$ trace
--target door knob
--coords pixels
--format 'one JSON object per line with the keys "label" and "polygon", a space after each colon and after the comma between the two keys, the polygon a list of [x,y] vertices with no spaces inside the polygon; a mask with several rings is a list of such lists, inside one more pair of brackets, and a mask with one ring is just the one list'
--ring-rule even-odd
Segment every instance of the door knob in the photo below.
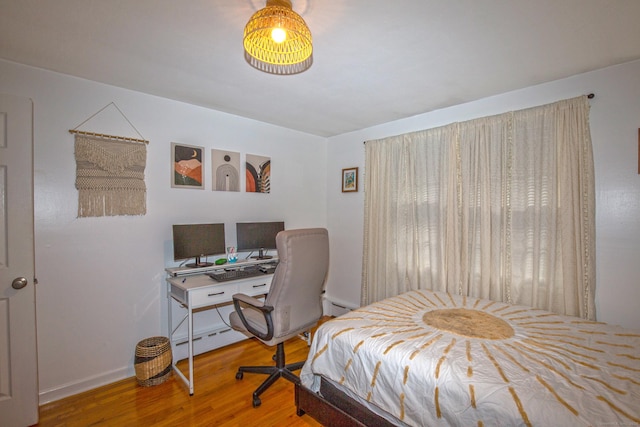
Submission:
{"label": "door knob", "polygon": [[27,284],[28,282],[26,278],[22,277],[17,277],[19,278],[14,279],[12,283],[12,287],[15,289],[19,289],[17,290],[24,288]]}

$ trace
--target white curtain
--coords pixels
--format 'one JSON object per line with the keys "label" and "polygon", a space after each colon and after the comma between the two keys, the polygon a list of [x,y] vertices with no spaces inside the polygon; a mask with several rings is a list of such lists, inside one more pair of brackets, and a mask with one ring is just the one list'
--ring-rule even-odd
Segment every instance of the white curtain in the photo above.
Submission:
{"label": "white curtain", "polygon": [[410,290],[423,288],[526,305],[595,320],[594,292],[595,266],[595,220],[593,162],[588,120],[589,106],[586,96],[543,106],[367,142],[365,160],[365,216],[362,303],[366,304]]}

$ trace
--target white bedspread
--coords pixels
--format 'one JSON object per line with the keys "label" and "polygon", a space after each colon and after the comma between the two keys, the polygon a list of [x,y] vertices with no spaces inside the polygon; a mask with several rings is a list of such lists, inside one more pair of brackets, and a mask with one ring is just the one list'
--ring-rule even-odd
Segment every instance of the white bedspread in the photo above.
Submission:
{"label": "white bedspread", "polygon": [[640,332],[555,314],[532,308],[426,291],[414,291],[367,306],[325,323],[315,333],[307,362],[301,372],[302,384],[318,392],[320,375],[332,380],[406,424],[418,426],[576,426],[619,426],[640,425]]}

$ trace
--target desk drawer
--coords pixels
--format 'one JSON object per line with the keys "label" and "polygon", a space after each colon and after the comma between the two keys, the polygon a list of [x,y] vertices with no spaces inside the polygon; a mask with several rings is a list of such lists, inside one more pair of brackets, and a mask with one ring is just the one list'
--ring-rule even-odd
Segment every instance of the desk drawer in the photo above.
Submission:
{"label": "desk drawer", "polygon": [[272,276],[267,276],[259,279],[254,279],[237,285],[237,293],[242,293],[251,296],[266,294],[269,290],[271,282]]}
{"label": "desk drawer", "polygon": [[187,294],[186,290],[181,288],[175,284],[171,283],[170,285],[171,289],[171,294],[182,304],[186,304],[187,302]]}
{"label": "desk drawer", "polygon": [[202,289],[194,290],[190,292],[191,302],[192,307],[196,308],[228,302],[232,300],[232,295],[237,292],[237,285],[233,284],[227,284],[223,285],[213,286]]}

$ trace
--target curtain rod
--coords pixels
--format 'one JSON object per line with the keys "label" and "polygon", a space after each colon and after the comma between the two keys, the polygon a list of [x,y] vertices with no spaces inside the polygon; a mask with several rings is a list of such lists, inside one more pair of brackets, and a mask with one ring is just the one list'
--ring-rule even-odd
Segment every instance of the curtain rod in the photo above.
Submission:
{"label": "curtain rod", "polygon": [[[590,93],[586,95],[588,99],[592,99],[595,98],[595,94],[594,93]],[[366,144],[366,141],[363,141],[363,144]]]}

